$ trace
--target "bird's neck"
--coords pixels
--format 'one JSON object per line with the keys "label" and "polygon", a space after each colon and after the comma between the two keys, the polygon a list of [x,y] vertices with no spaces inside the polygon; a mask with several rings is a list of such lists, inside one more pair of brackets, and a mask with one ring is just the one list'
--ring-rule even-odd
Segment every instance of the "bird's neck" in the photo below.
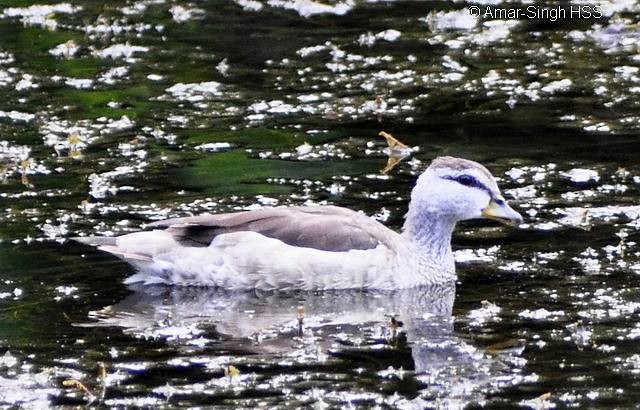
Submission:
{"label": "bird's neck", "polygon": [[403,235],[411,244],[417,252],[418,262],[419,267],[430,277],[430,282],[440,282],[455,279],[455,267],[451,244],[451,240],[456,221],[442,216],[439,212],[423,207],[419,210],[410,206],[403,228]]}

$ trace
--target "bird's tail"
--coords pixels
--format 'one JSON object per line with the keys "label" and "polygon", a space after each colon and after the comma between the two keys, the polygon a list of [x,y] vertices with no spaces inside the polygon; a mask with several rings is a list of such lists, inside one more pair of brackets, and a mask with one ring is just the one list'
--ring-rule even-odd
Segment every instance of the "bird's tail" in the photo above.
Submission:
{"label": "bird's tail", "polygon": [[126,284],[141,282],[147,284],[167,283],[167,273],[172,265],[154,260],[154,255],[171,249],[176,243],[171,236],[163,231],[141,231],[117,237],[103,237],[99,236],[75,237],[71,239],[77,242],[96,247],[100,250],[113,254],[133,266],[137,273],[124,280]]}
{"label": "bird's tail", "polygon": [[151,255],[142,254],[128,251],[118,246],[116,237],[111,237],[92,236],[88,237],[75,237],[70,239],[88,245],[97,247],[98,249],[115,255],[128,262],[133,260],[138,261],[148,262],[152,260]]}
{"label": "bird's tail", "polygon": [[74,237],[70,238],[71,240],[88,245],[97,247],[104,246],[116,246],[116,237],[98,236],[87,236],[83,237]]}

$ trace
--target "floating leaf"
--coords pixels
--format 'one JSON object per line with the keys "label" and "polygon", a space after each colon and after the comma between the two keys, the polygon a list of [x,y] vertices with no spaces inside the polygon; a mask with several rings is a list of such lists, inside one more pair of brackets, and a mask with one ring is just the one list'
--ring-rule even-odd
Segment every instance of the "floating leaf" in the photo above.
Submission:
{"label": "floating leaf", "polygon": [[235,366],[231,365],[227,366],[224,371],[225,372],[225,376],[232,378],[240,375],[240,371]]}

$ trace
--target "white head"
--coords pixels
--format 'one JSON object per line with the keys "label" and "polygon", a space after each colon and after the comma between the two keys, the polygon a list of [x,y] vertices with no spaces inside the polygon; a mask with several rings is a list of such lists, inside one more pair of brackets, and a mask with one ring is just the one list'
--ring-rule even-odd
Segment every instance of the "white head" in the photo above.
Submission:
{"label": "white head", "polygon": [[418,219],[422,219],[428,216],[446,219],[453,223],[463,220],[479,218],[487,218],[514,225],[522,223],[522,216],[510,207],[503,198],[494,178],[486,168],[477,162],[453,157],[440,157],[433,160],[428,168],[419,178],[411,196],[410,212]]}

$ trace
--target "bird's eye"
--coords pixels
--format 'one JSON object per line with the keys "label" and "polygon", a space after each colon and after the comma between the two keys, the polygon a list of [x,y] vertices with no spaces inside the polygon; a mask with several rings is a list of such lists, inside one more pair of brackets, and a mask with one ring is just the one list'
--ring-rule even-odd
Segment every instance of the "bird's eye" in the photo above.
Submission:
{"label": "bird's eye", "polygon": [[466,186],[472,186],[477,185],[477,181],[476,180],[473,176],[467,175],[461,175],[455,178],[455,180],[459,183]]}

